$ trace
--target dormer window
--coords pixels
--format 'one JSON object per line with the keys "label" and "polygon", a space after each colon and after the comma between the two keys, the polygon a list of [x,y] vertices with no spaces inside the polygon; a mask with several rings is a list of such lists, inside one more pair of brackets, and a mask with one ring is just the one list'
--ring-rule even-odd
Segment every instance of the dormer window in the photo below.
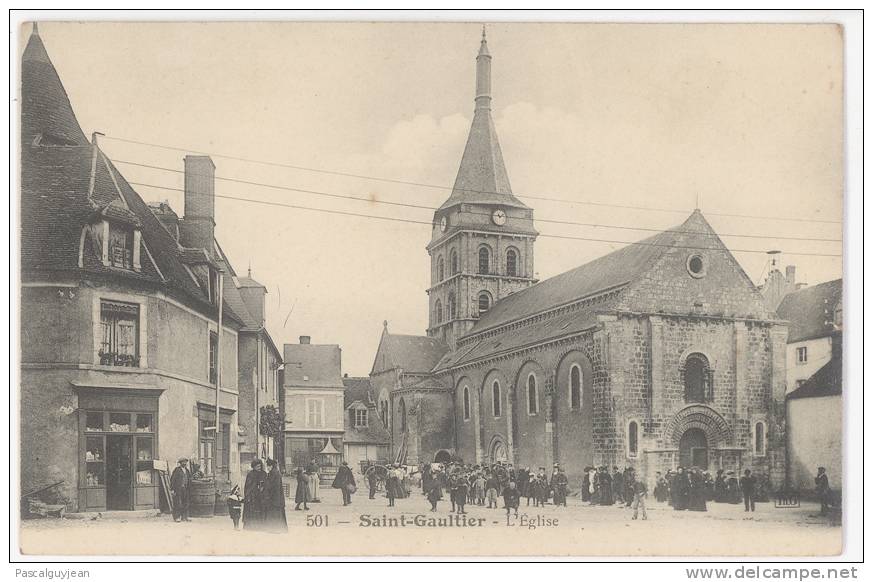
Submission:
{"label": "dormer window", "polygon": [[354,427],[357,428],[368,427],[368,410],[365,408],[358,408],[353,410],[353,419]]}
{"label": "dormer window", "polygon": [[133,229],[122,225],[110,224],[109,229],[108,254],[110,265],[114,267],[129,269],[133,269],[133,250],[134,240]]}
{"label": "dormer window", "polygon": [[105,218],[96,225],[96,241],[99,246],[103,266],[136,271],[140,271],[141,267],[140,258],[141,232],[137,224],[132,224],[128,221]]}

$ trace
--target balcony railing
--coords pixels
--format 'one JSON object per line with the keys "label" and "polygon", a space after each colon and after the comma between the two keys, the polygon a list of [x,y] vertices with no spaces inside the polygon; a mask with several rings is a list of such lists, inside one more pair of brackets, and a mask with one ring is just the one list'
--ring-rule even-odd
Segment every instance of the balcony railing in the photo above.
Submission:
{"label": "balcony railing", "polygon": [[140,358],[138,355],[110,352],[100,350],[98,353],[101,365],[135,367],[139,367],[140,363]]}

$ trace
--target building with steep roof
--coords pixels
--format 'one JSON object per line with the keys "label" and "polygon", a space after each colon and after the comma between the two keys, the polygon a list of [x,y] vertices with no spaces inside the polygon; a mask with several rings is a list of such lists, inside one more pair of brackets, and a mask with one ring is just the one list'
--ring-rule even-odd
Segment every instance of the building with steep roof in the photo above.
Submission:
{"label": "building with steep roof", "polygon": [[344,386],[342,371],[342,352],[340,346],[333,344],[312,344],[310,336],[300,336],[298,344],[284,344],[284,460],[286,472],[291,473],[298,468],[305,468],[314,461],[319,465],[322,480],[332,480],[342,460],[345,427]]}
{"label": "building with steep roof", "polygon": [[777,313],[780,318],[788,321],[787,351],[786,356],[787,366],[786,379],[788,392],[795,391],[833,358],[842,336],[842,278],[801,289],[785,295],[778,307]]}
{"label": "building with steep roof", "polygon": [[833,357],[787,396],[787,426],[788,483],[791,489],[803,492],[814,492],[818,466],[826,468],[831,488],[841,491],[842,479],[842,411],[843,407],[842,392],[842,360],[841,337],[835,341]]}
{"label": "building with steep roof", "polygon": [[372,464],[387,464],[389,457],[390,435],[381,421],[378,413],[376,396],[369,377],[348,377],[346,374],[343,378],[344,389],[344,404],[346,415],[344,420],[345,430],[343,442],[343,458],[354,471],[362,472],[362,467]]}
{"label": "building with steep roof", "polygon": [[559,463],[565,467],[571,484],[577,484],[588,465],[631,466],[651,480],[657,471],[694,466],[709,470],[750,468],[778,485],[784,481],[785,357],[786,328],[698,209],[681,224],[542,282],[534,279],[534,244],[537,236],[531,209],[513,197],[490,112],[490,56],[484,34],[477,59],[474,119],[453,192],[434,215],[433,237],[427,248],[432,264],[427,337],[435,343],[422,350],[423,336],[392,336],[385,325],[370,375],[383,421],[392,434],[392,454],[410,464],[458,457],[469,463],[509,462],[534,468]]}
{"label": "building with steep roof", "polygon": [[234,301],[233,286],[227,281],[232,269],[214,238],[214,165],[206,155],[185,157],[185,215],[180,217],[165,207],[153,212],[99,147],[95,136],[89,141],[80,125],[35,24],[21,60],[21,234],[21,375],[20,400],[22,492],[60,483],[50,492],[71,511],[133,510],[158,507],[161,503],[160,482],[156,467],[173,468],[180,457],[192,458],[205,473],[223,481],[239,482],[238,349],[239,334],[251,325],[245,301]]}

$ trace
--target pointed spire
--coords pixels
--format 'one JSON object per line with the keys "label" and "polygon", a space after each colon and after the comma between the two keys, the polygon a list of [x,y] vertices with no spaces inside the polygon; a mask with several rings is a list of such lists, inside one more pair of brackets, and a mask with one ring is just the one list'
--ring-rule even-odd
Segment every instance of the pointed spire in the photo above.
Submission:
{"label": "pointed spire", "polygon": [[[32,36],[39,36],[38,22],[34,21],[32,25]],[[484,26],[483,28],[483,37],[484,35]]]}
{"label": "pointed spire", "polygon": [[491,113],[491,56],[488,50],[486,34],[483,28],[479,52],[476,59],[476,87],[474,115],[467,141],[451,196],[442,204],[441,209],[461,203],[499,204],[523,208],[528,207],[513,196]]}
{"label": "pointed spire", "polygon": [[76,118],[63,85],[51,61],[39,32],[37,23],[33,23],[32,32],[21,58],[21,93],[22,99],[21,122],[22,141],[30,143],[39,135],[51,135],[53,139],[59,139],[72,145],[85,145],[89,143]]}
{"label": "pointed spire", "polygon": [[475,98],[476,104],[476,109],[490,109],[491,97],[491,56],[488,50],[485,27],[483,26],[481,43],[477,59],[476,94]]}

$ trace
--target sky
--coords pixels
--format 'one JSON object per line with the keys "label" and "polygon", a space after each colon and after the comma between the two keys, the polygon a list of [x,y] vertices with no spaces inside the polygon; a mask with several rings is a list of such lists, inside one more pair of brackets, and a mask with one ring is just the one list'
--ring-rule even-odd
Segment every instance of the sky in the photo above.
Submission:
{"label": "sky", "polygon": [[[534,209],[535,217],[597,224],[603,226],[536,224],[540,233],[631,242],[663,229],[679,224],[698,206],[754,282],[761,283],[767,269],[767,250],[782,250],[782,265],[797,264],[798,279],[812,284],[842,277],[841,243],[766,237],[842,239],[843,204],[843,64],[841,30],[834,25],[583,24],[494,23],[486,25],[492,61],[493,114],[513,192]],[[437,207],[449,196],[473,114],[475,60],[483,23],[77,23],[41,22],[40,33],[86,134],[101,131],[100,146],[132,183],[146,201],[167,201],[182,214],[182,160],[186,152],[213,154],[217,177],[368,199],[356,201],[218,179],[216,194],[356,213],[430,221],[432,210],[377,204],[381,200]],[[277,345],[295,342],[300,335],[342,346],[344,373],[368,374],[385,319],[393,333],[426,333],[429,226],[262,205],[221,198],[216,203],[216,236],[240,276],[248,271],[268,288],[267,326]],[[536,276],[547,278],[620,248],[625,244],[541,237],[536,244]],[[323,170],[431,185],[427,187],[324,173]],[[219,155],[291,165],[297,169],[226,158]],[[170,146],[178,150],[131,144],[114,138]],[[167,168],[176,172],[133,166],[125,161]]]}

